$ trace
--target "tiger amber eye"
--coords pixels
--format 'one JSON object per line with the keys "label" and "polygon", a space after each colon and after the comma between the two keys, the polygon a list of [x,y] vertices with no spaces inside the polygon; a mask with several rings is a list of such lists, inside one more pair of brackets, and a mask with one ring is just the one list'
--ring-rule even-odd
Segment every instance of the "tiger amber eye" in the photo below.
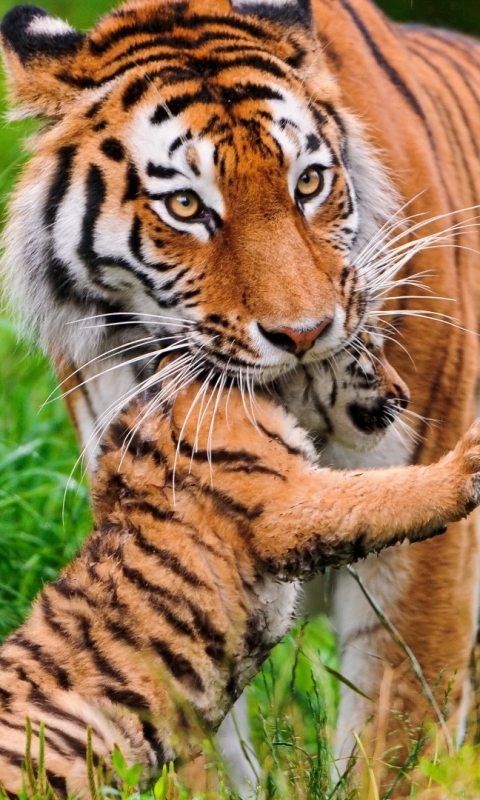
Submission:
{"label": "tiger amber eye", "polygon": [[303,197],[308,197],[318,193],[321,189],[323,184],[323,178],[321,173],[317,167],[310,167],[301,174],[298,180],[296,190],[297,188],[297,193]]}
{"label": "tiger amber eye", "polygon": [[197,217],[201,209],[201,203],[200,199],[196,193],[192,191],[182,191],[174,193],[168,197],[166,203],[168,209],[172,215],[179,219],[187,220]]}

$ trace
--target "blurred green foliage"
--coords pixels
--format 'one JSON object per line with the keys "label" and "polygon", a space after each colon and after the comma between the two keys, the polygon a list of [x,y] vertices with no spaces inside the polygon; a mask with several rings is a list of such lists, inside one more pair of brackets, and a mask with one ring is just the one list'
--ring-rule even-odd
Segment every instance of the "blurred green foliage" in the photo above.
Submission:
{"label": "blurred green foliage", "polygon": [[377,0],[377,4],[393,19],[400,21],[413,21],[417,23],[424,23],[457,29],[473,35],[480,35],[480,5],[478,0]]}

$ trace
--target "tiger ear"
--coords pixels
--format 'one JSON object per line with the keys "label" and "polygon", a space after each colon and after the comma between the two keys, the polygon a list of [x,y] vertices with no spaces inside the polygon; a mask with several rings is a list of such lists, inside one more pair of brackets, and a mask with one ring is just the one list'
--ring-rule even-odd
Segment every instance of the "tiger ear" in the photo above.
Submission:
{"label": "tiger ear", "polygon": [[254,16],[258,16],[264,19],[271,19],[287,26],[297,25],[300,24],[304,27],[311,29],[313,25],[313,16],[310,0],[231,0],[232,6],[237,13],[248,14]]}
{"label": "tiger ear", "polygon": [[58,115],[61,110],[78,92],[61,80],[61,74],[67,71],[70,63],[76,56],[85,38],[84,34],[75,30],[65,22],[50,15],[41,8],[31,5],[23,5],[12,8],[4,17],[0,27],[0,34],[4,61],[12,100],[20,103],[23,107],[20,115]]}

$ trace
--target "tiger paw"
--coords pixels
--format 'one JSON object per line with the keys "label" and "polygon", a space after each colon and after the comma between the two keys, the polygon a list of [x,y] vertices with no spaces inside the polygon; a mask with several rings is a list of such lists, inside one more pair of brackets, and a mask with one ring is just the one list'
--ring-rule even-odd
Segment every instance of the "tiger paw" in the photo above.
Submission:
{"label": "tiger paw", "polygon": [[453,464],[458,471],[461,494],[461,500],[464,504],[466,515],[480,504],[480,417],[472,425],[453,450],[444,461],[451,471]]}

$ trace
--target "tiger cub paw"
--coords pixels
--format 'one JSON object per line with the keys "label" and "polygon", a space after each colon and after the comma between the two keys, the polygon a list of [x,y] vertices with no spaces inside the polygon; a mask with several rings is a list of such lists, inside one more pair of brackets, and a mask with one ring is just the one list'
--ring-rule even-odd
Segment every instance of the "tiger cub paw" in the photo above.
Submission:
{"label": "tiger cub paw", "polygon": [[462,500],[465,505],[465,513],[469,513],[480,504],[480,417],[471,426],[450,455],[445,458],[451,470],[452,459],[459,474]]}

